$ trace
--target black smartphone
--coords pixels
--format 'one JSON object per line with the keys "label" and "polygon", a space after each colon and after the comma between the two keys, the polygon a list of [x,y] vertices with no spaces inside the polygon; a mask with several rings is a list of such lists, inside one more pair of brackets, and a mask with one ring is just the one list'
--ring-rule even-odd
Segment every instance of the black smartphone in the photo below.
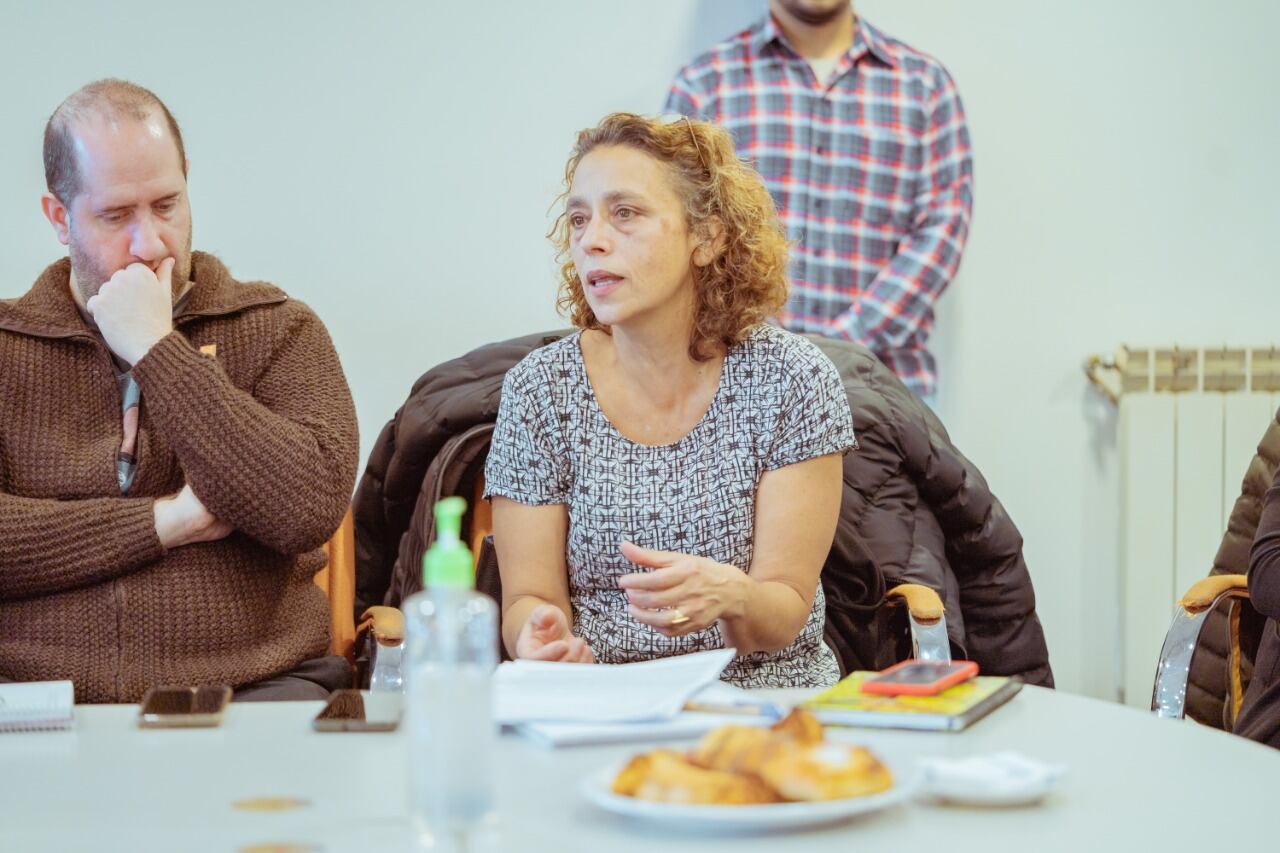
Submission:
{"label": "black smartphone", "polygon": [[232,689],[228,686],[213,686],[183,687],[162,686],[150,688],[143,697],[139,713],[139,726],[144,727],[213,727],[219,725],[226,707],[232,697]]}
{"label": "black smartphone", "polygon": [[343,689],[332,692],[325,706],[313,721],[313,728],[318,731],[328,732],[341,731],[393,731],[398,727],[402,710],[402,694],[391,692],[373,692],[350,689]]}

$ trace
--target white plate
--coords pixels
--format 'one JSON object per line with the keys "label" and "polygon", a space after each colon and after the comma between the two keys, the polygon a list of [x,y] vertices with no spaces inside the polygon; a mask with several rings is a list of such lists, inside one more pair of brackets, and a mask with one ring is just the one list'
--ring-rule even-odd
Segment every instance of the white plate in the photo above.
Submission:
{"label": "white plate", "polygon": [[658,803],[616,794],[611,789],[612,783],[627,762],[621,761],[599,770],[584,779],[579,788],[583,797],[601,809],[622,815],[684,829],[711,829],[732,831],[792,829],[830,824],[899,804],[913,797],[919,784],[919,772],[909,765],[894,766],[887,763],[896,783],[888,790],[874,795],[827,801],[766,804],[760,805],[699,805]]}

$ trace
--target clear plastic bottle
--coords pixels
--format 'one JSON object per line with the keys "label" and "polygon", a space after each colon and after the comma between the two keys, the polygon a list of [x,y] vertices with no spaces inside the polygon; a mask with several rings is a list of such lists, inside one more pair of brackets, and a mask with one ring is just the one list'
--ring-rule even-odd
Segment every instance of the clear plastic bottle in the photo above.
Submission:
{"label": "clear plastic bottle", "polygon": [[411,805],[419,830],[430,836],[433,846],[444,849],[466,849],[468,834],[491,813],[493,806],[493,760],[495,733],[491,705],[491,682],[497,663],[498,610],[492,599],[474,590],[474,567],[470,552],[458,537],[466,501],[453,496],[435,504],[437,538],[423,559],[425,589],[403,602],[406,625],[405,672],[406,721],[410,738]]}

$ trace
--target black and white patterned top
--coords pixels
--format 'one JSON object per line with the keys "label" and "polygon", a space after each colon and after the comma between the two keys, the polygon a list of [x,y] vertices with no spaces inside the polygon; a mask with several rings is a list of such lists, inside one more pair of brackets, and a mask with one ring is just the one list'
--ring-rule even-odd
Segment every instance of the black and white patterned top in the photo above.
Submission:
{"label": "black and white patterned top", "polygon": [[[602,413],[588,380],[577,333],[531,353],[507,373],[486,470],[487,496],[500,495],[528,505],[566,504],[569,520],[566,553],[574,631],[589,642],[599,662],[622,663],[724,647],[718,625],[681,637],[668,638],[628,616],[626,594],[617,586],[618,577],[638,570],[618,552],[624,538],[643,547],[698,555],[750,571],[757,488],[762,473],[815,457],[856,448],[848,402],[834,365],[808,340],[775,327],[761,325],[727,353],[716,395],[701,421],[679,441],[663,446],[640,445],[622,436]],[[823,642],[824,594],[819,584],[809,618],[796,640],[782,651],[736,657],[721,677],[743,687],[816,687],[834,684],[839,674],[835,656]]]}

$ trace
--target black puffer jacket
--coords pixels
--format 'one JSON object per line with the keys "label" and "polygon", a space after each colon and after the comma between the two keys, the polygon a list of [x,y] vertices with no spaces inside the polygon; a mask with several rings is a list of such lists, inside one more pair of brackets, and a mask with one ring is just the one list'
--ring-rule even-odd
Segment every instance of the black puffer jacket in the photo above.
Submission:
{"label": "black puffer jacket", "polygon": [[[1034,594],[1021,551],[1021,536],[976,469],[951,444],[939,420],[866,349],[853,344],[813,338],[840,370],[853,412],[860,449],[845,455],[845,489],[836,537],[821,577],[827,597],[828,638],[845,668],[865,668],[883,660],[875,647],[876,612],[888,584],[919,582],[938,590],[947,604],[948,627],[956,652],[977,661],[985,673],[1019,675],[1032,684],[1053,685],[1044,638],[1034,607]],[[486,346],[434,368],[416,382],[405,404],[379,436],[353,502],[357,543],[357,608],[400,600],[392,579],[397,565],[417,566],[426,547],[428,513],[413,514],[428,468],[446,442],[473,427],[495,421],[504,373],[531,350],[560,335],[534,335]]]}
{"label": "black puffer jacket", "polygon": [[1229,656],[1231,647],[1230,601],[1222,603],[1206,620],[1191,667],[1186,696],[1186,717],[1280,747],[1280,584],[1273,576],[1274,570],[1263,569],[1264,555],[1256,553],[1257,569],[1251,563],[1251,551],[1257,539],[1276,536],[1262,519],[1270,490],[1280,485],[1280,411],[1276,412],[1258,445],[1257,452],[1248,467],[1210,574],[1233,574],[1249,572],[1248,586],[1255,607],[1239,609],[1238,614],[1241,678],[1247,690],[1239,721],[1233,718],[1233,704],[1225,699],[1233,693]]}
{"label": "black puffer jacket", "polygon": [[[939,591],[945,601],[949,632],[956,654],[978,662],[983,673],[1021,676],[1028,683],[1053,686],[1044,633],[1035,611],[1034,589],[1022,553],[1022,537],[978,470],[951,442],[938,417],[866,348],[850,343],[812,337],[839,369],[849,400],[860,449],[845,456],[845,487],[834,551],[845,549],[857,575],[859,559],[873,559],[889,586],[903,582],[921,583]],[[860,538],[863,548],[845,548],[844,539]],[[829,560],[823,574],[842,571]]]}
{"label": "black puffer jacket", "polygon": [[393,569],[403,551],[403,565],[418,566],[425,549],[425,531],[412,529],[410,524],[427,469],[448,440],[477,425],[496,422],[502,385],[506,372],[535,348],[560,338],[565,332],[532,335],[487,345],[435,367],[416,380],[405,403],[379,434],[353,499],[357,567],[355,604],[357,619],[366,606],[383,604],[392,582]]}

